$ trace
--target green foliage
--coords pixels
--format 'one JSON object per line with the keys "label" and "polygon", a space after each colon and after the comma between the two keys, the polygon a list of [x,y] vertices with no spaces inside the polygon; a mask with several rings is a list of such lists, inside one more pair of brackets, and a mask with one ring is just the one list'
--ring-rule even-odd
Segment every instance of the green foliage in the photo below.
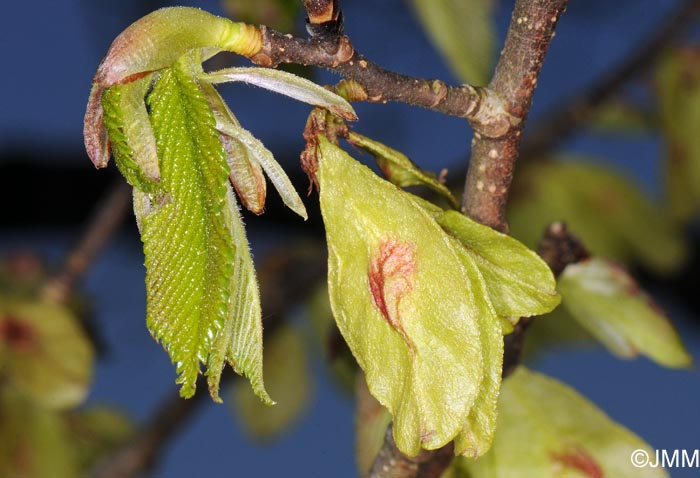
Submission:
{"label": "green foliage", "polygon": [[663,59],[656,73],[656,81],[658,94],[661,125],[667,147],[665,166],[666,189],[669,208],[674,217],[685,224],[700,210],[700,144],[697,139],[697,128],[700,123],[700,76],[698,68],[700,61],[700,54],[697,49],[671,50]]}
{"label": "green foliage", "polygon": [[458,79],[469,84],[486,85],[491,72],[496,34],[494,22],[492,17],[494,0],[411,0],[419,19],[430,38],[447,62]]}
{"label": "green foliage", "polygon": [[[229,178],[247,207],[258,214],[263,212],[266,193],[264,169],[289,207],[306,219],[305,207],[282,169],[262,143],[241,126],[211,83],[242,81],[324,107],[348,119],[357,119],[349,103],[326,89],[288,73],[258,68],[236,68],[205,74],[200,63],[223,49],[251,56],[263,46],[258,28],[229,21],[192,8],[179,7],[159,10],[134,23],[117,37],[97,71],[85,119],[85,142],[91,158],[98,167],[106,166],[110,145],[122,174],[134,188],[134,209],[144,245],[147,271],[147,322],[152,335],[163,344],[177,368],[182,397],[192,397],[201,365],[205,365],[210,393],[217,402],[220,376],[225,363],[249,378],[256,394],[268,404],[272,403],[264,388],[262,376],[262,334],[260,302],[255,272],[238,208],[229,183]],[[143,99],[151,88],[147,104]]]}
{"label": "green foliage", "polygon": [[[488,449],[495,419],[496,398],[500,381],[503,340],[501,325],[478,266],[459,241],[445,232],[419,201],[374,174],[320,136],[319,180],[322,212],[326,228],[329,253],[329,292],[336,323],[366,375],[370,391],[393,415],[396,445],[405,453],[415,456],[421,448],[434,449],[457,437],[457,453],[482,454]],[[496,244],[501,240],[484,235]]]}
{"label": "green foliage", "polygon": [[18,390],[27,398],[43,407],[61,409],[76,406],[84,400],[92,380],[94,350],[78,319],[70,309],[49,301],[18,299],[11,296],[0,295],[0,376],[6,384]]}
{"label": "green foliage", "polygon": [[504,382],[498,404],[499,424],[492,448],[486,455],[476,461],[465,458],[457,458],[450,473],[451,478],[558,478],[564,476],[574,476],[628,478],[659,478],[668,476],[662,468],[645,467],[637,468],[629,461],[633,452],[641,449],[653,456],[653,452],[648,445],[628,430],[616,424],[594,405],[567,386],[555,380],[521,367]]}
{"label": "green foliage", "polygon": [[535,247],[546,226],[557,221],[565,221],[571,230],[594,255],[610,258],[625,263],[637,261],[661,273],[670,273],[679,268],[686,256],[686,244],[677,227],[628,180],[609,170],[583,162],[566,160],[530,162],[519,170],[514,183],[514,193],[509,210],[509,221],[513,236],[521,240],[530,247]]}
{"label": "green foliage", "polygon": [[246,385],[239,382],[233,384],[233,406],[236,415],[252,438],[260,440],[272,439],[287,430],[300,419],[310,403],[310,399],[313,394],[313,383],[309,371],[309,366],[304,341],[300,333],[290,326],[284,325],[275,331],[265,348],[264,367],[267,387],[274,396],[282,397],[275,407],[265,407]]}
{"label": "green foliage", "polygon": [[563,298],[563,305],[580,324],[618,356],[631,359],[639,354],[645,355],[662,365],[670,367],[689,367],[692,359],[685,350],[677,333],[663,312],[639,286],[623,267],[608,261],[594,257],[585,261],[569,265],[560,277],[558,283],[558,288]]}
{"label": "green foliage", "polygon": [[369,392],[364,375],[360,373],[356,378],[355,395],[356,399],[355,434],[355,453],[358,470],[361,476],[365,476],[369,471],[374,460],[381,448],[388,427],[391,421],[391,415]]}

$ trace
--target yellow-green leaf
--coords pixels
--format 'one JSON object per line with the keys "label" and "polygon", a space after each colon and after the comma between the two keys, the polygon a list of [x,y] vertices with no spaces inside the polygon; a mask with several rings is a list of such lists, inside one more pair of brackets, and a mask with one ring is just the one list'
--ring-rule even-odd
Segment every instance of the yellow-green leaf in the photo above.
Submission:
{"label": "yellow-green leaf", "polygon": [[250,436],[255,439],[262,440],[271,439],[286,431],[302,417],[310,402],[313,391],[313,383],[309,371],[308,360],[303,339],[299,332],[289,326],[282,326],[275,331],[265,348],[264,367],[267,387],[272,395],[278,397],[278,403],[273,407],[264,406],[245,384],[238,382],[233,384],[232,389],[233,399],[232,403],[235,413]]}
{"label": "yellow-green leaf", "polygon": [[446,211],[436,217],[437,222],[449,233],[458,239],[467,253],[476,264],[483,277],[491,301],[498,315],[508,319],[515,323],[521,317],[544,314],[555,308],[561,302],[556,290],[556,284],[553,274],[547,265],[537,254],[515,239],[478,223],[455,211]]}
{"label": "yellow-green leaf", "polygon": [[260,311],[253,267],[234,198],[228,181],[229,169],[214,118],[206,99],[195,81],[189,60],[186,56],[173,68],[162,71],[148,99],[160,163],[162,193],[148,195],[135,189],[135,207],[144,245],[147,273],[147,323],[154,337],[162,343],[176,364],[183,397],[193,396],[201,364],[208,367],[207,373],[212,397],[218,401],[218,380],[224,362],[228,360],[237,372],[249,378],[257,395],[269,403],[262,381],[262,336]]}
{"label": "yellow-green leaf", "polygon": [[413,5],[424,28],[430,38],[447,62],[458,79],[466,83],[483,85],[487,83],[492,66],[496,33],[493,15],[493,0],[412,0]]}
{"label": "yellow-green leaf", "polygon": [[38,301],[18,300],[0,296],[0,376],[0,380],[17,389],[32,401],[48,408],[67,408],[75,406],[83,401],[89,389],[93,370],[94,351],[76,316],[64,306],[48,301]]}
{"label": "yellow-green leaf", "polygon": [[354,145],[360,147],[374,156],[378,165],[387,179],[394,184],[402,188],[421,185],[429,188],[441,195],[450,202],[453,207],[458,207],[458,203],[447,186],[440,181],[435,174],[424,171],[402,153],[381,143],[351,131],[348,135],[347,140]]}
{"label": "yellow-green leaf", "polygon": [[563,297],[563,304],[576,320],[611,351],[620,357],[633,358],[640,354],[648,357],[658,363],[670,367],[688,367],[691,363],[691,358],[685,350],[676,331],[665,314],[640,287],[623,267],[602,259],[594,257],[587,260],[567,266],[558,281],[558,287]]}
{"label": "yellow-green leaf", "polygon": [[496,372],[484,368],[500,363],[498,357],[483,358],[485,353],[493,353],[499,346],[483,347],[482,340],[501,340],[500,325],[487,296],[478,292],[485,290],[477,266],[467,269],[455,248],[459,247],[408,193],[381,179],[324,138],[320,138],[319,180],[322,212],[326,229],[329,252],[329,294],[334,315],[340,330],[365,374],[370,391],[392,414],[394,422],[394,438],[400,450],[414,456],[422,448],[435,449],[450,441],[464,428],[485,377]]}
{"label": "yellow-green leaf", "polygon": [[356,402],[355,427],[355,451],[357,466],[361,476],[365,476],[369,471],[383,443],[391,417],[389,413],[370,393],[363,373],[358,373],[356,378],[355,391]]}
{"label": "yellow-green leaf", "polygon": [[642,450],[653,458],[653,452],[647,444],[628,430],[614,422],[594,405],[569,387],[553,379],[521,367],[503,383],[498,405],[499,421],[492,449],[480,459],[457,458],[449,475],[453,478],[556,478],[564,477],[610,478],[663,478],[668,476],[662,468],[644,467],[635,467],[631,460],[633,451]]}
{"label": "yellow-green leaf", "polygon": [[560,158],[565,160],[540,161],[528,164],[515,176],[514,193],[508,216],[512,234],[530,247],[535,247],[545,228],[553,222],[565,221],[573,233],[580,238],[592,254],[617,260],[624,263],[639,261],[661,273],[671,273],[683,263],[687,253],[686,244],[680,231],[661,209],[651,203],[639,189],[627,179],[609,169],[571,158]]}

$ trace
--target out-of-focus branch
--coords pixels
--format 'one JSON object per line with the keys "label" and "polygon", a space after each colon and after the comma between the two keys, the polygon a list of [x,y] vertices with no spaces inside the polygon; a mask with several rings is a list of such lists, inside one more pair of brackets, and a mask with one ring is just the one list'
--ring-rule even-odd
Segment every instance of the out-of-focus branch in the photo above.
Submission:
{"label": "out-of-focus branch", "polygon": [[682,0],[655,32],[650,33],[644,45],[635,52],[625,57],[622,63],[583,92],[569,101],[563,102],[561,108],[551,112],[535,124],[525,136],[521,150],[522,157],[532,157],[547,151],[565,138],[579,126],[588,120],[597,107],[619,92],[621,88],[645,72],[682,32],[693,22],[697,21],[700,15],[700,0]]}
{"label": "out-of-focus branch", "polygon": [[462,200],[462,211],[476,221],[501,231],[508,231],[505,216],[506,203],[516,161],[518,157],[521,135],[530,108],[538,77],[558,20],[568,4],[568,0],[516,0],[505,44],[489,88],[504,101],[508,113],[518,120],[504,135],[497,137],[485,137],[476,128],[472,146],[472,153]]}
{"label": "out-of-focus branch", "polygon": [[44,287],[42,294],[44,298],[58,302],[64,302],[70,294],[72,289],[76,282],[88,269],[93,260],[104,247],[123,221],[131,203],[131,187],[120,180],[98,204],[85,230],[78,243],[68,255],[61,269]]}

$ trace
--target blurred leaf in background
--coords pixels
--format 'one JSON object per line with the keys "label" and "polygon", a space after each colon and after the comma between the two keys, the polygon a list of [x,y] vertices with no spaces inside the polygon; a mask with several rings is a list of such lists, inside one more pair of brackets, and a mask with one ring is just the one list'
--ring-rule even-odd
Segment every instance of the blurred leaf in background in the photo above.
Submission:
{"label": "blurred leaf in background", "polygon": [[447,63],[458,80],[470,84],[485,85],[491,73],[494,58],[496,33],[493,15],[494,0],[412,0],[413,7],[428,36]]}
{"label": "blurred leaf in background", "polygon": [[270,393],[276,397],[277,404],[272,407],[264,405],[245,382],[238,380],[232,386],[232,403],[235,415],[241,422],[244,428],[251,437],[258,440],[267,440],[272,439],[289,429],[301,418],[311,402],[314,388],[309,366],[305,343],[301,334],[293,327],[285,324],[276,329],[265,346],[264,363],[264,371],[266,379],[266,386]]}
{"label": "blurred leaf in background", "polygon": [[365,476],[369,472],[370,468],[382,445],[388,426],[391,421],[391,416],[387,409],[380,404],[370,393],[363,373],[358,373],[355,386],[356,396],[355,435],[355,451],[358,470],[361,476]]}
{"label": "blurred leaf in background", "polygon": [[237,21],[241,21],[257,25],[265,25],[278,31],[286,33],[294,33],[296,30],[296,21],[301,11],[302,2],[298,0],[222,0],[224,8],[230,17]]}
{"label": "blurred leaf in background", "polygon": [[666,158],[665,165],[667,198],[673,217],[684,223],[688,222],[697,212],[700,207],[700,141],[698,141],[698,126],[700,122],[700,48],[687,48],[670,51],[661,61],[656,72],[656,83],[661,121],[662,131],[666,144]]}
{"label": "blurred leaf in background", "polygon": [[640,287],[624,268],[619,265],[600,258],[594,257],[566,267],[558,281],[558,289],[563,297],[563,305],[578,322],[617,356],[625,358],[633,358],[639,355],[644,355],[664,366],[676,368],[690,366],[692,361],[682,344],[677,332],[665,314]]}
{"label": "blurred leaf in background", "polygon": [[621,97],[614,97],[595,109],[588,121],[588,126],[597,132],[609,134],[644,134],[652,132],[658,127],[653,113],[632,102]]}
{"label": "blurred leaf in background", "polygon": [[564,221],[594,255],[609,258],[626,264],[639,263],[660,274],[671,274],[681,266],[687,254],[687,246],[679,229],[665,213],[649,201],[637,186],[612,170],[583,161],[574,157],[566,156],[549,160],[533,161],[523,164],[515,178],[512,198],[510,202],[508,217],[512,235],[534,248],[547,225],[557,221]]}
{"label": "blurred leaf in background", "polygon": [[653,459],[653,450],[641,439],[625,428],[615,423],[593,404],[565,384],[541,374],[520,367],[503,383],[499,400],[499,419],[495,439],[491,450],[477,461],[462,456],[456,459],[449,474],[450,478],[560,478],[565,477],[660,478],[669,476],[662,467],[635,467],[631,461],[632,452],[643,450]]}

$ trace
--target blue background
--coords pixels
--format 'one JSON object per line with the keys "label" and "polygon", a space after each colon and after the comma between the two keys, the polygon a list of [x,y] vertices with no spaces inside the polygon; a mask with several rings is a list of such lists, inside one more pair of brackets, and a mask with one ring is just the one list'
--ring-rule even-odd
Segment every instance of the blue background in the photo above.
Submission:
{"label": "blue background", "polygon": [[[40,168],[45,163],[54,167],[58,151],[67,167],[92,169],[82,149],[82,118],[92,75],[113,37],[145,12],[143,4],[135,1],[39,0],[35,2],[6,2],[0,22],[0,48],[3,64],[0,80],[0,157],[5,162],[12,151],[23,151]],[[352,400],[334,387],[319,363],[313,367],[319,383],[310,412],[296,428],[269,445],[259,446],[248,441],[226,406],[206,405],[167,451],[162,466],[153,476],[172,478],[199,476],[319,476],[354,477]],[[146,418],[163,396],[175,390],[174,371],[166,355],[146,331],[143,257],[137,235],[132,231],[117,236],[86,277],[85,286],[93,299],[109,354],[99,363],[90,403],[105,402],[121,405],[138,419]],[[618,361],[600,349],[561,349],[542,358],[535,367],[571,384],[613,417],[659,448],[697,448],[700,444],[698,400],[700,389],[697,372],[665,370],[643,359],[631,362]],[[531,121],[595,80],[631,51],[677,2],[669,0],[574,1],[560,22],[538,86]],[[405,4],[397,0],[344,2],[346,29],[357,49],[379,64],[404,73],[456,81],[434,53]],[[358,131],[401,149],[422,166],[435,170],[460,164],[468,154],[469,134],[465,121],[406,106],[358,104]],[[309,107],[256,89],[239,85],[224,88],[240,120],[280,157],[294,158],[303,146],[301,134]],[[661,143],[655,137],[615,138],[583,134],[572,138],[563,145],[569,150],[603,156],[643,185],[652,196],[658,196]],[[6,227],[1,222],[0,253],[17,247],[34,248],[57,261],[78,236],[78,228]],[[656,297],[669,310],[694,358],[699,356],[700,342],[697,318],[667,297]],[[286,239],[249,219],[249,233],[259,258],[272,242]],[[511,1],[500,4],[497,18],[502,37],[509,20]],[[219,13],[217,1],[186,2]],[[333,81],[333,76],[324,72],[322,81]],[[0,179],[3,185],[13,178],[5,176]],[[80,196],[80,190],[64,192]]]}

